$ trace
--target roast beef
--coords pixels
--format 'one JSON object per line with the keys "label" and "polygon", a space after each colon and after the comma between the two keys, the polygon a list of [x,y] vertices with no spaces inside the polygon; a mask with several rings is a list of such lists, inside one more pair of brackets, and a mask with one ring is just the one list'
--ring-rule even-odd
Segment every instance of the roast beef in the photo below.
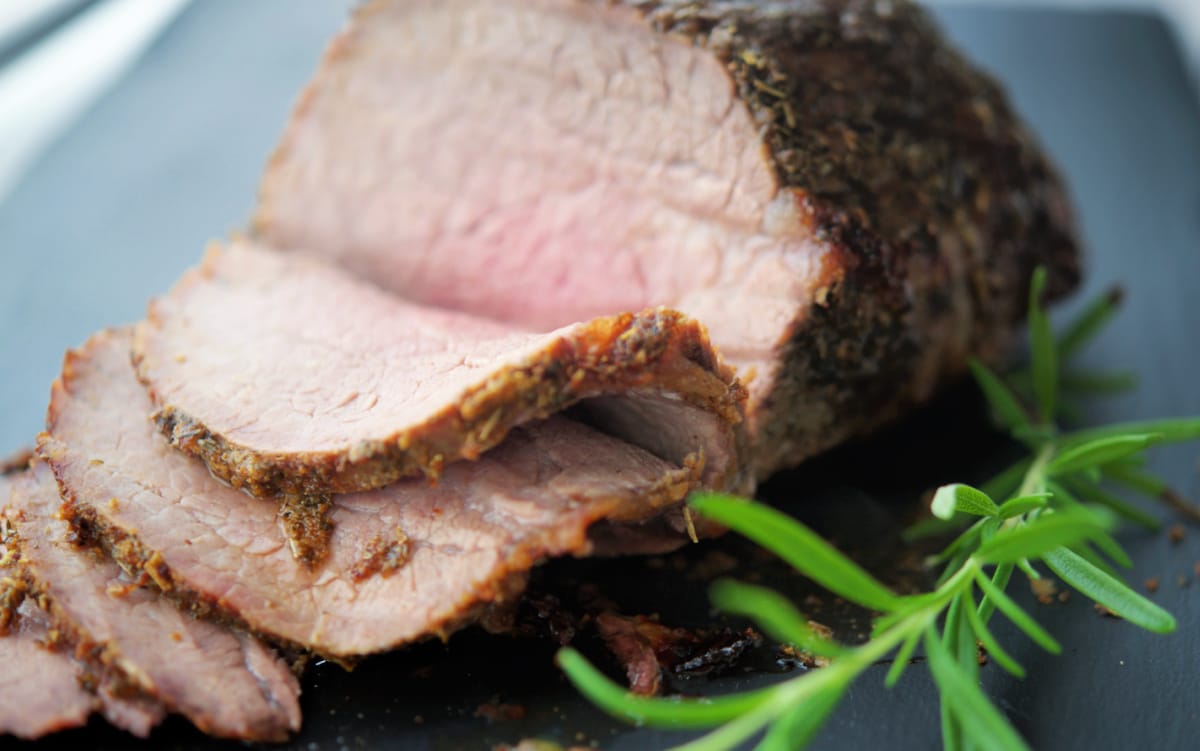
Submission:
{"label": "roast beef", "polygon": [[82,725],[93,711],[100,711],[113,724],[143,738],[163,719],[166,710],[156,699],[140,696],[121,696],[111,674],[98,674],[85,662],[63,648],[61,633],[50,626],[49,617],[27,594],[27,585],[17,571],[18,556],[13,529],[7,518],[11,482],[7,475],[23,471],[31,455],[26,452],[11,462],[0,462],[0,658],[5,668],[0,674],[0,735],[10,734],[27,739]]}
{"label": "roast beef", "polygon": [[[95,697],[80,685],[76,668],[67,656],[50,651],[44,646],[48,640],[48,630],[35,611],[23,604],[23,586],[11,576],[14,554],[8,551],[8,530],[4,529],[0,541],[4,566],[0,570],[0,662],[4,667],[0,674],[0,735],[9,734],[28,739],[84,724],[95,706]],[[0,463],[0,508],[7,504],[10,488],[5,463]]]}
{"label": "roast beef", "polygon": [[[287,665],[255,638],[187,614],[151,590],[141,588],[109,560],[77,545],[78,537],[58,515],[59,497],[53,474],[41,464],[15,482],[6,519],[14,526],[21,577],[29,595],[47,612],[59,640],[88,662],[90,667],[114,680],[113,694],[146,697],[186,716],[200,729],[212,735],[258,740],[283,740],[300,726],[299,685]],[[106,503],[120,503],[111,497]]]}
{"label": "roast beef", "polygon": [[48,638],[46,626],[32,618],[18,618],[17,622],[11,625],[7,634],[0,638],[0,661],[4,666],[0,674],[0,734],[10,734],[27,739],[34,738],[56,731],[83,725],[92,712],[97,699],[81,686],[76,668],[67,656],[50,651],[43,646]]}
{"label": "roast beef", "polygon": [[366,490],[383,486],[403,476],[421,473],[437,478],[446,464],[465,457],[473,459],[500,442],[513,426],[548,416],[588,397],[611,396],[592,405],[594,419],[677,464],[699,463],[706,484],[724,488],[737,483],[733,426],[739,419],[740,389],[712,351],[701,325],[662,309],[601,319],[539,334],[472,316],[410,304],[330,266],[234,242],[228,249],[211,248],[201,267],[186,274],[169,294],[151,304],[149,320],[138,327],[134,350],[138,371],[158,405],[157,421],[174,445],[200,456],[217,475],[260,494]]}
{"label": "roast beef", "polygon": [[907,0],[375,0],[362,4],[303,95],[263,178],[253,232],[268,245],[323,255],[408,299],[544,331],[615,312],[665,305],[703,322],[720,350],[748,383],[747,416],[757,468],[768,473],[871,428],[931,394],[939,383],[962,370],[968,355],[996,358],[1024,307],[1031,268],[1046,264],[1054,296],[1071,288],[1079,276],[1072,224],[1061,183],[997,85],[952,49],[926,14]]}
{"label": "roast beef", "polygon": [[[199,462],[171,448],[146,418],[152,405],[130,366],[128,331],[100,333],[66,359],[61,379],[53,386],[46,433],[39,440],[39,453],[55,470],[65,503],[64,511],[83,535],[103,539],[112,555],[130,575],[144,574],[162,591],[196,609],[333,658],[350,658],[449,631],[511,601],[523,588],[528,570],[547,556],[584,555],[594,550],[587,531],[596,522],[655,525],[699,483],[699,466],[677,467],[639,448],[560,416],[513,429],[503,443],[474,461],[449,465],[435,486],[418,477],[380,490],[337,496],[332,515],[334,526],[326,565],[314,572],[292,560],[274,502],[251,498],[215,479]],[[678,540],[685,520],[676,519]]]}
{"label": "roast beef", "polygon": [[61,638],[61,632],[51,626],[48,615],[28,597],[15,609],[7,636],[0,637],[0,656],[4,661],[4,671],[0,678],[0,734],[9,733],[27,739],[82,725],[91,713],[98,712],[115,726],[143,738],[165,718],[166,708],[156,698],[128,692],[119,676],[77,657]]}

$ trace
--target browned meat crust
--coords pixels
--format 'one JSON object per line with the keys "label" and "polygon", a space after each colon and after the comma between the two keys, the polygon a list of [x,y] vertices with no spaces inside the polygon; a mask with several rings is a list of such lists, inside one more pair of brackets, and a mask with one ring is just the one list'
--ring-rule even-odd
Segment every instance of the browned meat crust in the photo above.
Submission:
{"label": "browned meat crust", "polygon": [[[909,0],[784,0],[768,3],[715,0],[565,0],[532,6],[550,15],[613,7],[640,15],[650,31],[710,53],[728,74],[728,85],[757,128],[762,153],[784,205],[793,204],[799,224],[786,232],[811,239],[826,252],[813,299],[798,299],[792,321],[780,328],[771,353],[759,365],[745,411],[759,478],[871,429],[930,397],[941,383],[962,373],[969,355],[994,361],[1009,349],[1013,326],[1023,315],[1031,270],[1040,263],[1049,269],[1049,296],[1056,299],[1076,286],[1080,272],[1073,222],[1062,182],[995,82],[954,51],[926,13]],[[373,24],[398,23],[387,0],[364,4],[348,31],[331,44],[321,71],[301,98],[291,124],[266,172],[255,227],[258,233],[304,245],[306,224],[276,211],[294,186],[295,162],[314,169],[298,146],[302,128],[329,116],[326,93],[357,73],[367,79],[388,67],[366,65],[373,53],[363,30]],[[313,240],[362,273],[373,261],[342,254],[353,247],[325,237]],[[740,344],[736,337],[715,343],[730,353]],[[676,305],[664,292],[655,304]],[[322,154],[336,163],[337,148]],[[753,318],[754,310],[731,312]]]}
{"label": "browned meat crust", "polygon": [[[590,527],[601,520],[636,525],[676,508],[699,481],[697,467],[678,467],[637,448],[560,416],[514,430],[505,442],[475,461],[449,466],[435,488],[417,477],[379,490],[340,496],[333,508],[329,557],[321,571],[308,570],[291,559],[274,504],[249,498],[212,477],[203,465],[169,447],[144,417],[151,404],[128,363],[128,331],[98,333],[79,351],[68,353],[61,379],[53,385],[47,432],[39,438],[38,453],[56,473],[66,516],[80,537],[103,545],[128,576],[139,579],[199,613],[241,624],[281,642],[343,661],[449,632],[512,600],[523,590],[529,570],[549,557],[591,553]],[[677,529],[677,545],[688,539]]]}
{"label": "browned meat crust", "polygon": [[1076,287],[1081,270],[1064,184],[1017,117],[1000,87],[949,46],[926,12],[908,0],[797,0],[760,7],[752,3],[615,0],[640,10],[660,32],[683,36],[720,56],[759,127],[780,184],[789,188],[815,236],[835,249],[813,307],[799,311],[788,338],[780,343],[777,378],[769,395],[751,406],[757,465],[764,473],[791,464],[882,423],[930,396],[941,381],[963,370],[967,353],[993,360],[1007,350],[1013,325],[1023,317],[1032,268],[1041,263],[1049,270],[1049,295],[1055,299]]}
{"label": "browned meat crust", "polygon": [[[255,271],[292,269],[298,278],[324,274],[329,284],[359,285],[364,295],[381,294],[333,269],[300,258],[236,248],[227,251],[211,250],[202,265],[185,276],[168,296],[150,306],[148,321],[137,327],[133,348],[137,372],[159,408],[154,417],[159,428],[177,448],[200,457],[216,475],[257,495],[291,494],[307,496],[372,489],[418,473],[436,480],[444,466],[463,458],[473,459],[498,444],[514,426],[555,414],[585,398],[644,390],[676,396],[725,422],[726,442],[733,446],[733,426],[741,420],[740,403],[746,396],[729,367],[720,362],[702,325],[673,310],[659,309],[601,318],[540,337],[541,347],[522,359],[495,359],[500,368],[484,373],[457,398],[420,422],[395,424],[386,435],[370,436],[331,451],[274,451],[237,442],[200,415],[190,414],[186,405],[173,403],[172,392],[204,388],[213,375],[197,368],[187,349],[188,305],[196,294],[206,301],[235,284],[239,259]],[[735,456],[724,465],[711,464],[705,480],[712,487],[731,488],[739,469]],[[408,319],[393,322],[420,329],[422,308],[407,306]],[[250,404],[229,423],[245,423]],[[291,367],[286,359],[270,363],[271,368]]]}

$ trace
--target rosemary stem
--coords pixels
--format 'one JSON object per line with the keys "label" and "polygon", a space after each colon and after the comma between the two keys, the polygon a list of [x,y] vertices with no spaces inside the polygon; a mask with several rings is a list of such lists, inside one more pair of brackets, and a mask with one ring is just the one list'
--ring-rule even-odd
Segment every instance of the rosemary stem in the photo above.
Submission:
{"label": "rosemary stem", "polygon": [[1022,496],[1045,491],[1046,480],[1045,471],[1046,467],[1053,458],[1057,450],[1056,441],[1051,440],[1040,447],[1032,463],[1026,472],[1016,496]]}

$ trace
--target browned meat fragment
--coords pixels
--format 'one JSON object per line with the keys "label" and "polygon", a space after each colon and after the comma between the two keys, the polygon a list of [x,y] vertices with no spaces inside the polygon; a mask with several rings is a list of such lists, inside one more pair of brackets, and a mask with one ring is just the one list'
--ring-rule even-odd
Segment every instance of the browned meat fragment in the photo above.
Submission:
{"label": "browned meat fragment", "polygon": [[742,394],[728,368],[720,364],[699,324],[663,310],[599,319],[543,335],[466,315],[407,303],[331,266],[237,242],[225,250],[211,249],[204,262],[150,307],[149,320],[138,327],[133,346],[138,371],[158,405],[157,424],[176,446],[201,457],[217,475],[259,494],[367,490],[419,472],[436,478],[445,466],[463,457],[473,459],[500,442],[514,426],[548,416],[588,397],[629,393],[628,399],[607,398],[610,429],[679,464],[691,454],[704,459],[707,482],[724,489],[736,479],[733,425],[739,420],[738,402]]}
{"label": "browned meat fragment", "polygon": [[731,667],[748,649],[760,644],[760,637],[751,629],[737,632],[727,628],[714,631],[696,630],[665,626],[654,619],[643,615],[627,616],[608,611],[597,615],[595,621],[600,636],[625,669],[632,693],[644,695],[656,695],[661,692],[664,671],[684,678],[702,676]]}
{"label": "browned meat fragment", "polygon": [[252,740],[283,740],[300,726],[299,685],[287,666],[256,639],[185,613],[153,591],[132,586],[115,564],[74,543],[76,538],[68,523],[56,517],[59,501],[55,479],[47,467],[40,465],[14,483],[7,518],[14,525],[21,574],[29,593],[47,613],[60,640],[99,672],[115,678],[113,693],[119,696],[143,696],[159,700],[170,710],[181,713],[207,734]]}
{"label": "browned meat fragment", "polygon": [[323,562],[328,553],[329,541],[334,526],[329,518],[334,505],[328,493],[316,493],[303,495],[284,494],[280,500],[279,519],[293,557],[307,567],[313,568]]}
{"label": "browned meat fragment", "polygon": [[[635,524],[676,507],[698,481],[696,468],[678,468],[638,448],[561,417],[515,429],[503,443],[477,460],[449,465],[435,487],[418,477],[380,490],[335,497],[328,559],[320,570],[309,570],[293,561],[273,503],[249,498],[212,477],[203,465],[169,447],[146,418],[151,404],[128,362],[129,334],[125,331],[100,333],[65,359],[62,378],[53,386],[47,432],[40,440],[39,453],[53,468],[76,527],[102,540],[127,572],[143,573],[164,591],[190,605],[243,623],[257,631],[337,659],[375,652],[457,628],[520,593],[528,570],[547,557],[586,554],[592,549],[587,530],[600,519]],[[388,576],[376,575],[357,580],[353,572],[380,534],[396,530],[406,535],[407,560]],[[686,539],[678,526],[677,541]]]}
{"label": "browned meat fragment", "polygon": [[716,345],[749,386],[747,417],[760,476],[862,433],[929,397],[940,383],[962,371],[968,355],[997,358],[1022,312],[1033,266],[1047,264],[1054,296],[1071,289],[1079,276],[1073,225],[1061,182],[999,87],[950,46],[926,13],[907,0],[789,0],[761,3],[709,0],[375,0],[362,4],[303,95],[263,178],[253,231],[266,244],[327,257],[405,298],[542,331],[612,313],[665,305],[705,323]]}

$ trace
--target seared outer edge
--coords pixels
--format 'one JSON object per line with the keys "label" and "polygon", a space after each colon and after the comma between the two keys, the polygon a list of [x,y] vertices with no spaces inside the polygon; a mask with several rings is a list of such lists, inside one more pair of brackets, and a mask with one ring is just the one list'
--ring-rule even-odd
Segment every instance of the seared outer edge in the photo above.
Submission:
{"label": "seared outer edge", "polygon": [[[8,477],[19,473],[28,467],[33,458],[34,450],[24,446],[5,458],[0,459],[0,477]],[[8,500],[4,487],[0,485],[0,506],[6,504]]]}
{"label": "seared outer edge", "polygon": [[[301,643],[264,630],[249,622],[228,603],[191,587],[186,579],[175,574],[163,553],[143,544],[135,530],[112,524],[95,510],[91,503],[77,499],[60,478],[59,485],[64,501],[62,515],[86,544],[101,548],[129,575],[143,580],[196,616],[229,624],[288,649],[306,651],[349,666],[367,653],[344,653],[318,645]],[[505,568],[483,587],[466,595],[450,615],[430,624],[421,638],[383,646],[377,651],[385,651],[428,638],[446,639],[452,633],[479,620],[490,609],[510,603],[523,593],[529,571],[549,557],[567,554],[585,555],[589,546],[587,530],[594,523],[608,518],[613,507],[620,504],[620,499],[589,503],[589,515],[566,550],[544,550],[528,545],[518,546],[517,554],[506,557]],[[686,468],[669,473],[643,496],[643,504],[662,515],[680,507],[683,499],[698,483]],[[48,458],[64,449],[55,439],[46,437],[39,445],[39,453]],[[715,534],[715,528],[705,527],[705,534]],[[55,469],[55,460],[46,460]]]}
{"label": "seared outer edge", "polygon": [[758,125],[781,188],[792,192],[803,224],[830,249],[814,306],[799,312],[779,350],[773,390],[749,415],[760,470],[767,473],[871,428],[930,396],[938,383],[964,370],[968,354],[994,361],[1006,351],[1013,327],[1024,314],[1032,268],[1042,263],[1049,271],[1049,297],[1058,298],[1077,286],[1080,272],[1073,222],[1063,184],[1027,129],[1018,121],[1000,87],[951,48],[926,13],[906,0],[799,0],[763,4],[711,1],[587,0],[636,8],[655,29],[712,50],[726,65],[733,84]]}
{"label": "seared outer edge", "polygon": [[4,607],[14,612],[27,596],[48,616],[51,625],[47,632],[45,648],[73,655],[81,670],[81,679],[93,694],[102,683],[115,697],[158,704],[158,700],[144,675],[125,660],[112,644],[95,642],[87,632],[79,628],[58,606],[48,587],[20,561],[21,534],[12,515],[20,513],[8,507],[3,514],[7,532],[5,543],[14,558],[6,564],[12,569],[2,583]]}
{"label": "seared outer edge", "polygon": [[[365,441],[338,452],[266,453],[238,444],[165,400],[140,366],[137,373],[159,408],[154,417],[159,429],[175,447],[200,457],[216,475],[261,497],[278,494],[319,495],[328,491],[340,493],[380,488],[403,477],[422,474],[436,480],[444,465],[460,459],[473,459],[498,444],[514,426],[550,416],[585,398],[637,389],[672,392],[720,417],[733,430],[740,421],[745,389],[735,380],[732,369],[720,362],[702,325],[675,311],[661,308],[597,319],[572,330],[527,359],[487,378],[421,425],[407,427],[379,440]],[[704,478],[708,486],[726,490],[739,474],[738,460],[722,472]],[[133,359],[136,367],[141,365],[139,337],[135,336]],[[155,307],[150,306],[150,321],[153,326]]]}
{"label": "seared outer edge", "polygon": [[[26,596],[31,597],[42,610],[47,613],[53,626],[49,633],[48,648],[70,653],[88,670],[97,685],[103,684],[106,691],[121,699],[162,704],[154,683],[138,665],[126,659],[119,648],[112,642],[94,640],[90,633],[73,622],[58,604],[53,595],[53,583],[44,581],[26,566],[19,563],[19,576]],[[271,722],[247,725],[240,739],[254,741],[283,741],[290,737],[288,728]],[[95,540],[80,532],[80,527],[72,523],[72,528],[79,535],[80,555],[102,555],[105,551]],[[204,716],[188,716],[189,720],[200,730],[211,735],[225,735],[220,729],[206,724]],[[132,571],[122,564],[127,573],[136,579],[154,578],[148,565]],[[63,518],[69,518],[68,504],[65,500],[60,512]],[[18,526],[13,542],[19,548],[22,539]]]}
{"label": "seared outer edge", "polygon": [[[365,653],[344,653],[318,645],[301,643],[262,629],[245,619],[230,604],[193,588],[185,578],[175,574],[168,562],[170,552],[156,550],[140,541],[136,530],[113,524],[96,511],[95,504],[108,500],[80,498],[65,480],[65,463],[71,448],[54,436],[61,414],[69,403],[77,363],[88,356],[89,348],[103,342],[106,333],[95,335],[83,348],[66,353],[61,376],[52,384],[46,431],[38,436],[37,456],[51,468],[57,481],[62,502],[61,516],[70,523],[83,544],[103,549],[126,573],[153,587],[195,615],[227,623],[288,649],[306,651],[349,665]],[[587,531],[594,523],[617,516],[623,498],[595,499],[586,506],[587,515],[577,526],[577,533],[553,551],[530,544],[519,545],[516,554],[505,557],[506,567],[483,586],[467,594],[442,620],[430,623],[425,635],[446,638],[450,633],[479,619],[483,614],[516,598],[524,589],[528,571],[550,556],[586,554],[590,547]],[[698,462],[668,473],[638,500],[647,511],[646,520],[676,510],[701,480],[696,474],[703,469]],[[398,643],[381,646],[380,651],[402,646]],[[715,534],[717,530],[706,524],[704,534]]]}

